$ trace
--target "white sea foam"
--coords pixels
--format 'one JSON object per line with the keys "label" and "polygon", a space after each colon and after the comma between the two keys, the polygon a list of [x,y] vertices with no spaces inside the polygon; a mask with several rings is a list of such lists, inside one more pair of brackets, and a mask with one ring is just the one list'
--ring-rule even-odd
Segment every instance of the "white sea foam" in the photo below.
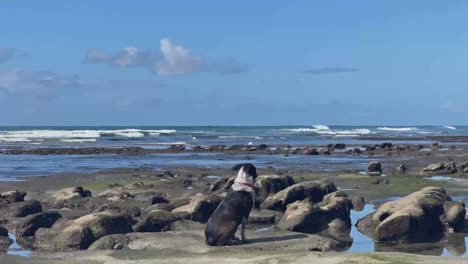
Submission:
{"label": "white sea foam", "polygon": [[315,125],[311,127],[313,128],[303,128],[285,129],[281,129],[281,131],[291,133],[312,133],[325,135],[329,135],[339,137],[353,137],[361,135],[371,134],[373,133],[370,129],[364,128],[359,128],[355,129],[345,130],[332,129],[327,126],[321,125]]}
{"label": "white sea foam", "polygon": [[383,131],[401,132],[407,132],[417,130],[417,128],[415,127],[379,127],[376,129]]}
{"label": "white sea foam", "polygon": [[79,143],[94,142],[97,140],[95,139],[60,139],[60,141],[70,143]]}
{"label": "white sea foam", "polygon": [[143,137],[147,135],[154,136],[173,134],[177,132],[176,130],[165,129],[159,130],[130,129],[106,130],[56,130],[49,129],[45,130],[30,130],[8,131],[0,131],[0,141],[9,142],[29,141],[33,140],[50,139],[96,139],[103,136],[116,136],[132,138]]}
{"label": "white sea foam", "polygon": [[263,139],[263,137],[257,136],[218,136],[219,139],[255,139],[259,140]]}
{"label": "white sea foam", "polygon": [[456,127],[452,126],[443,126],[443,128],[454,130],[456,130]]}

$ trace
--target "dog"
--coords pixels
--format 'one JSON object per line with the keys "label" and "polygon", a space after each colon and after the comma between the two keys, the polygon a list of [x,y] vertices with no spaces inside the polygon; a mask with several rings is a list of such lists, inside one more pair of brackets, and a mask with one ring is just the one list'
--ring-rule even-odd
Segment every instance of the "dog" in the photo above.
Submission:
{"label": "dog", "polygon": [[205,231],[206,244],[212,246],[220,246],[227,245],[233,241],[239,225],[241,225],[241,241],[245,243],[245,229],[249,215],[255,203],[255,195],[254,184],[257,174],[255,166],[249,163],[236,165],[233,169],[239,169],[237,176],[230,190],[211,216],[206,224]]}

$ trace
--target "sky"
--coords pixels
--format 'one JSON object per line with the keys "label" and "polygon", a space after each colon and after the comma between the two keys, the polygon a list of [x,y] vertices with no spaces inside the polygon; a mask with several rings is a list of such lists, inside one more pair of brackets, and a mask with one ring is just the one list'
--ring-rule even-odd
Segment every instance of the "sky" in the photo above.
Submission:
{"label": "sky", "polygon": [[0,6],[0,126],[15,125],[160,125],[414,125],[468,125],[468,21],[468,2],[461,0],[323,1],[260,1],[221,1],[211,0],[189,1],[44,0],[40,1],[2,0]]}

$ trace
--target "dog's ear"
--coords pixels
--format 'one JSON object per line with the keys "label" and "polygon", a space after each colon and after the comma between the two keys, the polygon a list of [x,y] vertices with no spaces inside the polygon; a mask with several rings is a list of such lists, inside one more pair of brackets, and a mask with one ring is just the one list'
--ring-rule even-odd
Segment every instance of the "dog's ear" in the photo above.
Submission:
{"label": "dog's ear", "polygon": [[232,167],[232,171],[238,171],[242,168],[243,164],[238,164]]}

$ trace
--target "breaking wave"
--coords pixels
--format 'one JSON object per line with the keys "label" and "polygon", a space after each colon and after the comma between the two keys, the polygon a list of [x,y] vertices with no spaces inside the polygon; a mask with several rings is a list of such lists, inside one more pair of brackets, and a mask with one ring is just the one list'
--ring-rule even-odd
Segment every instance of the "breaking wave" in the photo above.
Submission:
{"label": "breaking wave", "polygon": [[315,125],[310,128],[302,128],[286,129],[282,129],[280,130],[284,132],[295,133],[311,133],[325,135],[329,135],[333,136],[342,137],[348,136],[350,137],[354,136],[371,134],[373,133],[370,129],[364,128],[348,129],[350,130],[342,129],[331,129],[330,127],[323,125]]}
{"label": "breaking wave", "polygon": [[383,131],[400,132],[408,132],[417,130],[417,128],[415,127],[378,127],[377,130]]}

